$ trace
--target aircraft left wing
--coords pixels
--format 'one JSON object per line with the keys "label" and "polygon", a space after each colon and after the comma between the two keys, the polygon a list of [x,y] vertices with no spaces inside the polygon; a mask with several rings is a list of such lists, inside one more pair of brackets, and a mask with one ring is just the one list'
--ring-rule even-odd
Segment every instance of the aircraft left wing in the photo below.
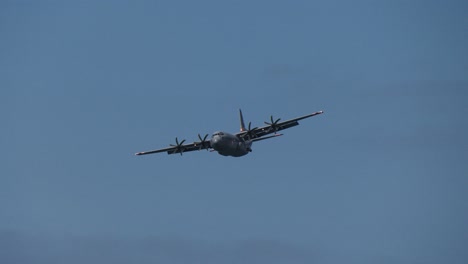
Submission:
{"label": "aircraft left wing", "polygon": [[135,153],[135,155],[144,155],[163,152],[167,152],[169,154],[174,154],[178,153],[181,155],[185,152],[196,151],[194,150],[210,149],[211,147],[210,141],[205,138],[205,140],[188,144],[183,144],[186,140],[182,140],[179,144],[177,137],[176,140],[176,145],[170,145],[170,147],[153,150]]}
{"label": "aircraft left wing", "polygon": [[255,128],[249,131],[243,131],[236,134],[239,137],[253,139],[262,137],[269,134],[275,133],[282,130],[299,125],[298,121],[314,116],[318,115],[323,113],[323,111],[319,111],[314,113],[295,118],[281,122],[279,118],[274,120],[272,115],[271,117],[270,122],[265,122],[266,126]]}

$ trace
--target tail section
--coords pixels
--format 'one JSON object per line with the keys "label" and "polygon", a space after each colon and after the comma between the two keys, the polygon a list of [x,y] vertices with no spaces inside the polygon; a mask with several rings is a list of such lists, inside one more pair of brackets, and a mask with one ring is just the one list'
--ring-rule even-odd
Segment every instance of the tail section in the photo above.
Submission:
{"label": "tail section", "polygon": [[240,119],[240,130],[241,132],[246,131],[245,125],[244,122],[243,115],[241,109],[239,109]]}

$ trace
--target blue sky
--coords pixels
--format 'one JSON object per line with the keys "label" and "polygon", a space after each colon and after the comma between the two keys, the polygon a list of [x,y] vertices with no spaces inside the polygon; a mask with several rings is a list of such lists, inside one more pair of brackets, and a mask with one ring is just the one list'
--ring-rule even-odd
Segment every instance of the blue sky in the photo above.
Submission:
{"label": "blue sky", "polygon": [[[468,80],[468,4],[464,1],[334,1],[1,1],[0,6],[0,116],[2,120],[0,182],[0,263],[104,263],[155,263],[466,263],[468,238],[468,163],[467,116]],[[285,136],[253,144],[254,152],[242,158],[231,158],[204,151],[181,156],[164,154],[136,157],[133,152],[168,146],[177,137],[193,141],[200,135],[218,130],[238,131],[238,109],[242,107],[245,119],[258,126],[273,117],[290,118],[320,110],[326,114],[302,121],[300,126],[285,131]]]}

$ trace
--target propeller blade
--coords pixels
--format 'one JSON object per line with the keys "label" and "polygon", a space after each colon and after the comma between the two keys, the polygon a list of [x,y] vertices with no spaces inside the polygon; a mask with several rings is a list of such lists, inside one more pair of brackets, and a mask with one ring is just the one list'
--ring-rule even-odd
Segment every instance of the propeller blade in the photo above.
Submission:
{"label": "propeller blade", "polygon": [[208,134],[207,134],[202,138],[200,134],[198,134],[198,137],[201,143],[202,142],[206,141],[206,140],[208,136]]}
{"label": "propeller blade", "polygon": [[247,136],[249,140],[250,139],[251,139],[256,136],[256,135],[251,132],[255,131],[258,127],[251,128],[251,122],[249,122],[247,131],[246,132],[244,135],[244,137]]}
{"label": "propeller blade", "polygon": [[200,141],[201,142],[197,142],[196,144],[200,144],[199,150],[203,149],[202,148],[202,147],[207,149],[208,150],[206,143],[206,142],[208,135],[209,134],[204,134],[206,135],[202,138],[200,134],[198,134],[198,137]]}
{"label": "propeller blade", "polygon": [[184,149],[182,146],[185,141],[186,141],[185,139],[179,142],[178,138],[177,137],[175,138],[176,144],[177,145],[171,144],[169,145],[172,147],[174,147],[174,151],[173,149],[172,154],[174,154],[178,152],[182,155],[182,153]]}
{"label": "propeller blade", "polygon": [[275,120],[274,119],[272,115],[270,117],[270,121],[272,122],[263,122],[271,127],[269,128],[272,129],[276,134],[276,132],[278,129],[278,124],[277,126],[278,122],[282,119],[280,118],[279,118]]}

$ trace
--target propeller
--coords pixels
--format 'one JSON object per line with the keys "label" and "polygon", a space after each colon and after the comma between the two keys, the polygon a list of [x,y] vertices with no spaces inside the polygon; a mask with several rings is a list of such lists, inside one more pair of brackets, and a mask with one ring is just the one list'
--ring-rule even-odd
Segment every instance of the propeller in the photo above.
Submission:
{"label": "propeller", "polygon": [[279,126],[277,124],[281,119],[279,118],[274,121],[273,116],[271,116],[270,119],[271,122],[264,122],[265,124],[270,125],[271,129],[273,129],[276,134],[277,129],[278,131]]}
{"label": "propeller", "polygon": [[206,139],[207,139],[208,135],[207,133],[203,138],[202,138],[200,134],[198,134],[198,139],[199,137],[200,142],[197,142],[194,144],[199,145],[200,145],[199,150],[201,150],[203,148],[207,149],[208,152],[208,147]]}
{"label": "propeller", "polygon": [[177,145],[170,144],[170,146],[175,147],[174,151],[172,152],[173,154],[179,152],[181,156],[184,150],[183,145],[183,144],[185,141],[185,139],[180,142],[179,142],[177,137],[175,138],[176,144]]}
{"label": "propeller", "polygon": [[246,131],[245,135],[248,136],[249,139],[251,139],[255,137],[257,135],[252,132],[254,131],[259,127],[253,127],[255,128],[251,129],[251,122],[249,122],[247,131]]}

